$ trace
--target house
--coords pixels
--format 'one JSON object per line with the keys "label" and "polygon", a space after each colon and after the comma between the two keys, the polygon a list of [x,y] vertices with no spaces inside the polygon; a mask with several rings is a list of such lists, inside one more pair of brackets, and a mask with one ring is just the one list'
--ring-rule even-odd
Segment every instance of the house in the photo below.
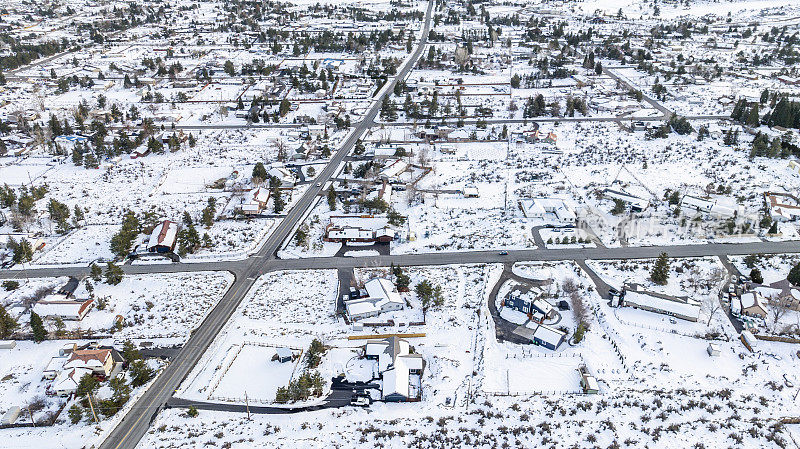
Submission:
{"label": "house", "polygon": [[627,193],[627,192],[607,188],[602,191],[604,197],[612,199],[617,199],[630,206],[631,210],[634,212],[641,212],[645,210],[649,207],[649,200]]}
{"label": "house", "polygon": [[50,380],[55,379],[60,372],[63,371],[65,365],[69,357],[65,356],[60,356],[56,357],[52,357],[48,363],[43,371],[43,377]]}
{"label": "house", "polygon": [[553,306],[547,301],[541,297],[531,298],[522,296],[517,293],[511,292],[503,302],[503,306],[529,315],[530,316],[537,315],[549,319],[554,317],[556,312]]}
{"label": "house", "polygon": [[408,169],[408,165],[404,160],[398,159],[390,163],[382,169],[379,173],[379,177],[382,179],[392,179],[397,177]]}
{"label": "house", "polygon": [[688,298],[683,298],[670,296],[658,293],[639,290],[637,284],[633,284],[625,287],[625,294],[622,302],[624,306],[629,306],[635,308],[666,315],[694,322],[698,322],[701,307],[699,303]]}
{"label": "house", "polygon": [[240,206],[239,209],[244,215],[256,215],[262,213],[268,203],[270,196],[270,190],[263,187],[258,187],[250,192]]}
{"label": "house", "polygon": [[330,222],[326,227],[324,241],[345,243],[350,242],[371,242],[390,243],[394,238],[394,231],[390,228],[386,217],[378,217],[366,215],[362,216],[352,216],[342,215],[340,216],[330,216]]}
{"label": "house", "polygon": [[269,177],[273,177],[277,178],[280,182],[280,189],[292,189],[295,185],[297,179],[295,175],[291,170],[281,163],[276,163],[271,165],[270,165],[267,171]]}
{"label": "house", "polygon": [[275,349],[276,353],[273,356],[271,360],[273,361],[277,361],[281,363],[285,363],[293,361],[293,354],[291,349],[282,347],[280,347]]}
{"label": "house", "polygon": [[364,348],[365,359],[377,360],[379,377],[382,378],[382,397],[384,401],[393,402],[398,402],[419,400],[421,396],[419,377],[424,370],[425,362],[421,355],[412,353],[412,349],[408,341],[395,336],[383,340],[369,341]]}
{"label": "house", "polygon": [[368,296],[361,298],[353,298],[345,300],[345,307],[350,318],[355,321],[370,317],[378,316],[381,313],[400,310],[404,308],[405,303],[397,291],[394,285],[388,279],[380,278],[376,278],[365,283],[364,287]]}
{"label": "house", "polygon": [[753,291],[742,294],[740,299],[741,303],[741,312],[743,315],[765,319],[767,315],[766,301],[761,293],[757,291]]}
{"label": "house", "polygon": [[149,252],[162,253],[169,253],[174,251],[177,241],[178,225],[170,220],[166,220],[155,227],[150,236],[147,245],[147,249]]}
{"label": "house", "polygon": [[94,299],[69,299],[66,295],[52,294],[46,296],[37,302],[33,307],[33,311],[42,317],[59,318],[63,320],[80,321],[88,314],[94,303]]}
{"label": "house", "polygon": [[55,379],[52,384],[52,389],[59,397],[67,397],[75,393],[82,377],[86,375],[92,375],[93,371],[91,369],[83,368],[72,368],[61,371],[60,373]]}
{"label": "house", "polygon": [[781,222],[794,221],[800,218],[800,199],[793,195],[788,193],[765,192],[764,197],[766,204],[770,211],[771,218],[775,221]]}
{"label": "house", "polygon": [[541,346],[554,351],[562,344],[566,336],[566,333],[559,330],[543,324],[541,324],[533,331],[532,340],[535,345]]}
{"label": "house", "polygon": [[737,211],[735,204],[722,204],[722,201],[709,197],[705,198],[688,195],[684,195],[681,201],[681,208],[685,210],[693,210],[722,218],[730,218],[735,216]]}
{"label": "house", "polygon": [[81,349],[73,351],[64,365],[64,369],[79,368],[91,370],[92,374],[107,377],[110,375],[116,365],[116,361],[112,355],[112,349],[108,348],[99,349]]}
{"label": "house", "polygon": [[546,219],[561,225],[569,225],[574,226],[577,222],[577,215],[563,200],[556,198],[543,198],[535,198],[520,200],[520,204],[524,214],[527,218]]}

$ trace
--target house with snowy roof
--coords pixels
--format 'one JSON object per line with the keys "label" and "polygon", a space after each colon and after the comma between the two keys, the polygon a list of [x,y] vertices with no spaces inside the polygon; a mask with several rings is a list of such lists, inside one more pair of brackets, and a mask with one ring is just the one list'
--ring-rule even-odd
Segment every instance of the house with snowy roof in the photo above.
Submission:
{"label": "house with snowy roof", "polygon": [[748,316],[762,318],[762,319],[766,318],[767,314],[766,302],[761,292],[753,290],[755,291],[743,293],[740,298],[741,304],[741,314]]}
{"label": "house with snowy roof", "polygon": [[63,320],[78,321],[82,320],[90,311],[94,303],[94,299],[74,299],[62,294],[50,294],[38,301],[33,307],[33,311],[41,317],[54,318],[59,318]]}
{"label": "house with snowy roof", "polygon": [[165,221],[155,227],[150,236],[147,243],[147,249],[149,252],[160,253],[166,253],[173,252],[176,246],[178,230],[178,224],[166,219]]}
{"label": "house with snowy roof", "polygon": [[698,321],[701,308],[699,303],[686,297],[677,297],[639,289],[637,284],[631,284],[626,286],[622,305],[675,317],[694,322]]}
{"label": "house with snowy roof", "polygon": [[425,362],[421,355],[412,353],[412,348],[407,340],[393,336],[382,340],[369,341],[364,348],[365,358],[377,361],[379,376],[382,380],[382,397],[383,401],[399,402],[420,400],[421,395],[421,384],[418,377],[424,372]]}
{"label": "house with snowy roof", "polygon": [[394,285],[388,279],[380,278],[376,278],[365,283],[364,288],[367,293],[367,297],[349,299],[345,300],[345,306],[348,316],[355,321],[377,316],[381,313],[400,310],[404,308],[405,303],[397,291]]}
{"label": "house with snowy roof", "polygon": [[92,375],[93,371],[91,369],[83,368],[70,368],[60,372],[53,382],[51,388],[59,397],[67,397],[75,393],[82,377],[86,375]]}
{"label": "house with snowy roof", "polygon": [[98,348],[96,349],[82,349],[73,351],[64,365],[64,369],[79,368],[91,370],[92,374],[107,377],[110,375],[116,365],[116,362],[112,354],[112,349],[108,348]]}

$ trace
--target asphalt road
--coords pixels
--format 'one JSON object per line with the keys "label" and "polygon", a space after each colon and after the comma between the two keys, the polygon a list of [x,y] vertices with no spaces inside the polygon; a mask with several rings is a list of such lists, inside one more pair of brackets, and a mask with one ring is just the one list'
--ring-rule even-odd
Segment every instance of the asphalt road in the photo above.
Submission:
{"label": "asphalt road", "polygon": [[[765,254],[800,253],[800,241],[781,242],[715,243],[688,245],[599,248],[570,248],[509,250],[507,255],[502,255],[496,250],[389,255],[358,257],[327,257],[296,259],[275,259],[259,256],[239,261],[137,265],[127,265],[122,267],[126,275],[209,271],[228,271],[237,275],[237,283],[241,277],[256,277],[267,272],[285,270],[359,268],[385,266],[417,266],[492,263],[502,263],[532,261],[647,259],[658,257],[663,251],[671,258]],[[55,267],[0,271],[0,279],[70,276],[85,276],[90,271],[85,267]]]}
{"label": "asphalt road", "polygon": [[[236,278],[232,286],[191,336],[189,340],[139,399],[133,408],[111,432],[101,445],[100,449],[134,449],[146,432],[160,410],[164,408],[176,390],[195,365],[238,306],[257,278],[274,259],[274,255],[281,244],[301,221],[326,183],[338,170],[340,164],[359,138],[371,125],[380,108],[383,96],[391,93],[398,79],[402,80],[416,64],[424,49],[430,27],[433,4],[431,0],[428,5],[420,41],[415,51],[399,71],[396,77],[387,83],[378,95],[362,121],[357,125],[315,180],[281,222],[256,255],[238,264],[233,272]],[[220,269],[220,264],[211,263],[209,267],[195,267]],[[131,269],[138,266],[126,266]]]}

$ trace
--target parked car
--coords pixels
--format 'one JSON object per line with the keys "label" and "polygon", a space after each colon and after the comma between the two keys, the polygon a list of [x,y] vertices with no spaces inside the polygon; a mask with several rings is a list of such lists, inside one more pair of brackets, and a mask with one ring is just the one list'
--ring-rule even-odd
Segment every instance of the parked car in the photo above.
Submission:
{"label": "parked car", "polygon": [[371,403],[371,398],[365,395],[355,395],[351,397],[351,399],[350,404],[354,406],[366,407],[370,405]]}
{"label": "parked car", "polygon": [[499,255],[503,256],[508,255],[508,251],[501,251],[500,250]]}
{"label": "parked car", "polygon": [[7,269],[8,269],[12,268],[15,264],[16,263],[10,260],[3,262],[0,266],[0,268]]}

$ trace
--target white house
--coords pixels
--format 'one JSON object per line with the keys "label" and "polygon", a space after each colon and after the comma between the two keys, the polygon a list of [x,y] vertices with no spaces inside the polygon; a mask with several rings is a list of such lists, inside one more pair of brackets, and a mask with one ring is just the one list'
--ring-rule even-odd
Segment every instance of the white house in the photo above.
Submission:
{"label": "white house", "polygon": [[72,320],[77,321],[81,320],[88,314],[94,303],[93,299],[68,299],[65,295],[51,294],[41,299],[34,305],[33,311],[41,317],[59,318],[63,320]]}
{"label": "white house", "polygon": [[543,219],[548,219],[562,225],[575,225],[577,221],[577,214],[562,199],[554,198],[533,198],[529,199],[520,200],[524,215],[528,218]]}
{"label": "white house", "polygon": [[80,379],[87,374],[92,375],[92,369],[80,368],[72,368],[61,371],[52,384],[52,388],[58,396],[66,397],[76,392]]}
{"label": "white house", "polygon": [[382,396],[385,401],[406,401],[420,398],[420,391],[414,391],[414,386],[419,387],[418,383],[412,382],[412,375],[418,375],[423,372],[425,365],[424,360],[420,354],[412,354],[410,344],[405,340],[394,336],[383,340],[369,341],[365,346],[365,358],[377,360],[379,374],[382,379]]}
{"label": "white house", "polygon": [[367,297],[345,300],[345,305],[348,315],[352,320],[360,320],[365,318],[377,316],[381,313],[392,311],[402,310],[405,304],[394,286],[389,280],[381,278],[377,278],[367,282],[364,286],[367,292]]}

